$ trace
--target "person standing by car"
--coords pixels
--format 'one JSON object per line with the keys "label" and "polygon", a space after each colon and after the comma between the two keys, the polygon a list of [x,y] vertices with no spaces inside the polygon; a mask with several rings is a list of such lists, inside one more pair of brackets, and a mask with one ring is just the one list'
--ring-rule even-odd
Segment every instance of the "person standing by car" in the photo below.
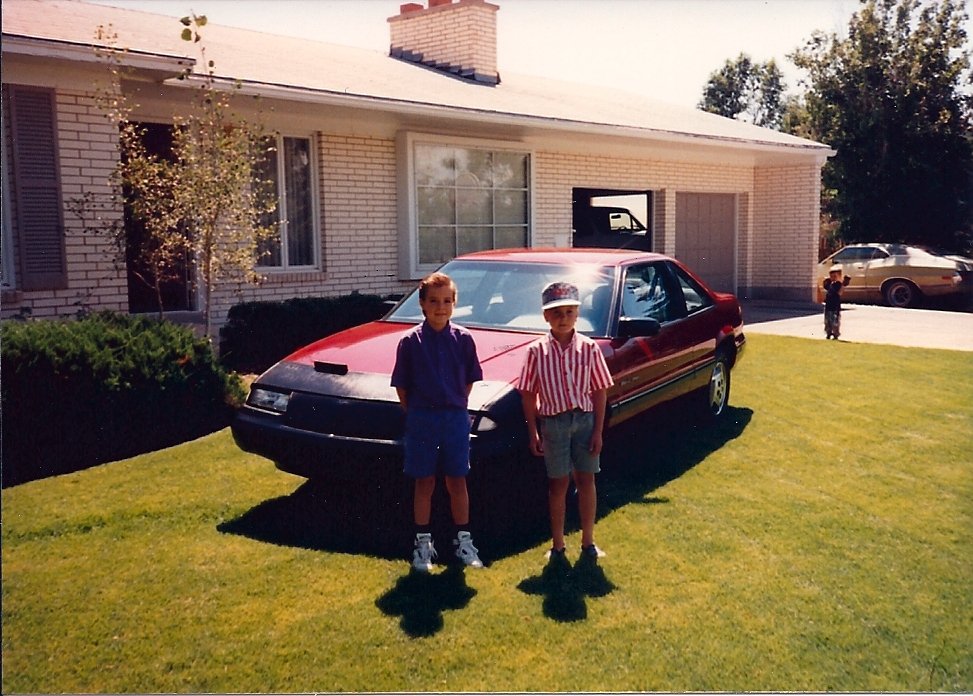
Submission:
{"label": "person standing by car", "polygon": [[826,340],[833,338],[837,340],[840,334],[841,302],[841,294],[843,287],[847,286],[851,280],[850,276],[846,275],[842,278],[842,266],[834,265],[829,270],[829,277],[822,282],[825,290],[825,302],[824,319],[826,335]]}
{"label": "person standing by car", "polygon": [[552,539],[551,560],[563,559],[566,552],[564,533],[566,497],[572,474],[577,490],[582,532],[582,556],[595,559],[604,555],[594,542],[594,525],[597,507],[595,476],[600,470],[600,456],[605,418],[607,389],[613,382],[603,354],[595,341],[575,331],[580,305],[578,288],[570,283],[556,282],[545,287],[542,292],[543,317],[552,330],[528,347],[520,376],[519,384],[529,437],[529,447],[532,454],[544,457],[548,480],[548,502]]}
{"label": "person standing by car", "polygon": [[398,345],[391,381],[406,415],[404,446],[404,471],[415,480],[413,506],[416,535],[412,566],[416,571],[429,572],[437,555],[431,533],[431,509],[438,465],[442,465],[456,536],[454,543],[456,556],[468,566],[483,567],[469,532],[469,500],[466,477],[470,469],[470,422],[467,409],[472,384],[483,377],[472,335],[464,328],[450,322],[457,295],[456,284],[444,273],[433,273],[419,283],[419,301],[425,320],[402,337]]}

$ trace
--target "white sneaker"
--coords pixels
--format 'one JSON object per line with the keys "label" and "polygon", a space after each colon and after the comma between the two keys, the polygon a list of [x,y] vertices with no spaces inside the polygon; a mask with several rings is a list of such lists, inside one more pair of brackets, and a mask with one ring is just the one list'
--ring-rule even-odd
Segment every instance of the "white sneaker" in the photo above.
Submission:
{"label": "white sneaker", "polygon": [[604,558],[607,554],[595,544],[590,544],[592,545],[582,547],[582,556],[592,559]]}
{"label": "white sneaker", "polygon": [[431,533],[417,533],[415,541],[415,548],[413,557],[412,566],[415,570],[422,572],[430,572],[434,566],[433,561],[438,555],[434,547]]}
{"label": "white sneaker", "polygon": [[457,540],[456,538],[453,543],[456,548],[455,555],[464,562],[465,565],[475,568],[482,568],[483,564],[478,556],[478,550],[473,545],[470,532],[458,532]]}

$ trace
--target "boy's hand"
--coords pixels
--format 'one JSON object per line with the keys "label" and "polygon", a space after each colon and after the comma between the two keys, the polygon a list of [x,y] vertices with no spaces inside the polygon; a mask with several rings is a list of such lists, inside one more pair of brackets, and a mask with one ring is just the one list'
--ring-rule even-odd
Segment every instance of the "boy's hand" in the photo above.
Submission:
{"label": "boy's hand", "polygon": [[603,439],[601,431],[594,431],[592,435],[589,446],[589,453],[598,456],[602,450],[603,444]]}
{"label": "boy's hand", "polygon": [[542,457],[544,453],[542,439],[539,434],[529,434],[529,447],[531,454],[537,457]]}

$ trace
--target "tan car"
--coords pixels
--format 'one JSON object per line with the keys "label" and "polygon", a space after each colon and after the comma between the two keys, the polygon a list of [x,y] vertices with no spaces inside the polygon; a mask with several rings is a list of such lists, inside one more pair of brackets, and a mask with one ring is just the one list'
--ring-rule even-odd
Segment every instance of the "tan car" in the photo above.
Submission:
{"label": "tan car", "polygon": [[917,307],[927,298],[973,293],[973,259],[944,255],[920,247],[897,244],[869,243],[848,245],[821,261],[817,267],[817,289],[819,301],[823,301],[823,282],[832,266],[840,266],[842,275],[851,277],[850,283],[842,292],[842,301],[856,303],[883,303],[895,307]]}

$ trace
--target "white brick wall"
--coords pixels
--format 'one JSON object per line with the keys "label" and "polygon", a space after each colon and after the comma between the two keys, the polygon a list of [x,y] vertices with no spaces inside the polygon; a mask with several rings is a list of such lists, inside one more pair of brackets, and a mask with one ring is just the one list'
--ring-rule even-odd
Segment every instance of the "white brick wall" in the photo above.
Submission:
{"label": "white brick wall", "polygon": [[[533,154],[532,245],[543,246],[570,243],[572,188],[579,187],[654,191],[654,237],[657,250],[671,254],[675,251],[675,193],[679,191],[737,194],[738,223],[737,246],[739,292],[743,296],[784,296],[799,299],[812,299],[817,245],[820,174],[816,165],[767,169],[672,162],[635,157],[562,153],[544,149]],[[407,231],[398,229],[395,138],[334,135],[320,132],[316,138],[319,169],[318,190],[322,269],[318,271],[270,274],[260,286],[230,283],[214,292],[213,323],[219,327],[231,306],[242,301],[283,299],[302,296],[337,296],[355,291],[382,295],[410,290],[414,283],[398,280],[398,235]],[[83,232],[69,213],[65,212],[70,287],[63,291],[5,294],[2,311],[5,318],[28,306],[37,317],[74,314],[81,305],[90,309],[128,310],[125,269],[116,267],[108,240]],[[115,134],[84,93],[61,90],[57,96],[59,142],[65,199],[78,196],[85,190],[107,192],[107,180],[116,159]]]}
{"label": "white brick wall", "polygon": [[497,76],[496,15],[497,6],[478,0],[460,0],[455,2],[403,14],[390,18],[390,43],[393,50],[402,49],[422,54],[424,63],[434,62],[465,69],[471,69],[482,75]]}
{"label": "white brick wall", "polygon": [[86,192],[104,195],[108,193],[107,180],[117,159],[117,144],[114,130],[97,109],[91,97],[83,92],[59,90],[56,97],[58,144],[62,179],[68,283],[67,289],[52,291],[25,291],[5,292],[0,310],[0,317],[7,318],[29,308],[31,316],[41,318],[72,315],[83,309],[127,311],[127,283],[123,266],[115,264],[109,240],[104,236],[85,230],[78,219],[68,212],[66,203]]}
{"label": "white brick wall", "polygon": [[230,307],[241,301],[288,299],[292,297],[335,296],[354,292],[383,295],[408,291],[414,285],[397,280],[397,242],[395,141],[390,139],[337,136],[318,133],[319,188],[318,197],[323,233],[321,255],[324,270],[317,272],[291,273],[270,273],[260,286],[241,285],[225,288],[214,296],[213,321],[222,324]]}
{"label": "white brick wall", "polygon": [[820,171],[814,164],[802,167],[769,168],[756,170],[754,178],[753,231],[748,251],[749,263],[748,286],[755,297],[775,296],[779,299],[810,300],[814,299],[815,265],[817,258],[819,227]]}
{"label": "white brick wall", "polygon": [[671,256],[675,251],[675,195],[677,191],[737,194],[738,221],[737,246],[739,294],[745,297],[771,297],[800,300],[813,298],[814,262],[817,252],[820,171],[817,165],[776,168],[761,168],[689,164],[646,159],[566,154],[541,150],[534,155],[534,217],[533,244],[540,247],[555,244],[564,231],[571,229],[571,200],[573,187],[611,188],[654,191],[654,249]]}

